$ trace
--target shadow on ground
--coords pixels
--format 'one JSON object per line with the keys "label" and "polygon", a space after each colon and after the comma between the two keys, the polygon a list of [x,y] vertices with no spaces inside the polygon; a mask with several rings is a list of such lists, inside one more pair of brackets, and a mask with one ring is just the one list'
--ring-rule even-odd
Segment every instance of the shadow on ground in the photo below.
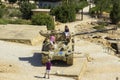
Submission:
{"label": "shadow on ground", "polygon": [[35,54],[31,57],[19,57],[19,60],[22,61],[28,61],[31,65],[36,66],[42,66],[41,59],[42,59],[42,55],[39,53],[33,53]]}
{"label": "shadow on ground", "polygon": [[64,61],[60,60],[54,60],[52,61],[51,61],[53,66],[60,67],[67,67],[71,65],[66,65],[68,64]]}
{"label": "shadow on ground", "polygon": [[[22,61],[26,61],[32,65],[33,66],[38,66],[36,67],[44,66],[46,65],[43,65],[41,60],[42,58],[42,57],[41,53],[33,53],[35,54],[31,57],[19,57],[19,60]],[[66,67],[71,65],[67,65],[67,63],[61,60],[53,60],[51,61],[53,66],[62,67]]]}
{"label": "shadow on ground", "polygon": [[36,78],[43,78],[45,77],[37,76],[33,76]]}

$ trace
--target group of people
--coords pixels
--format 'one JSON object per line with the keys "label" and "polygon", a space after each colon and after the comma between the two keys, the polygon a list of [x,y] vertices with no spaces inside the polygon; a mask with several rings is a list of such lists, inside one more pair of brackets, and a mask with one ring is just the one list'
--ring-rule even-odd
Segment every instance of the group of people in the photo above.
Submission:
{"label": "group of people", "polygon": [[[52,46],[52,48],[56,48],[56,39],[54,34],[51,34],[50,38],[50,42]],[[67,25],[65,25],[64,33],[66,41],[67,40],[70,38],[70,33],[69,29]]]}
{"label": "group of people", "polygon": [[[45,79],[47,74],[48,76],[48,80],[50,78],[49,73],[51,69],[52,64],[51,63],[50,59],[48,59],[48,62],[46,64],[46,71],[44,77]],[[70,37],[70,33],[69,29],[67,25],[65,25],[64,34],[65,34],[65,38],[68,39]],[[54,46],[54,48],[55,48],[56,41],[55,43],[56,39],[55,36],[52,34],[50,37],[50,42],[52,46]],[[60,52],[61,53],[63,49],[61,49]],[[52,48],[53,48],[53,47],[52,47]]]}

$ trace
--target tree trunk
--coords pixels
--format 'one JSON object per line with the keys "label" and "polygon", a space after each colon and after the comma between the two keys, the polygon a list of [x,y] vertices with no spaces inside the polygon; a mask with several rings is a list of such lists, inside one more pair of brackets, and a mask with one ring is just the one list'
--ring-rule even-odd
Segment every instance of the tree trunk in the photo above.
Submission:
{"label": "tree trunk", "polygon": [[81,11],[81,20],[83,20],[83,8]]}

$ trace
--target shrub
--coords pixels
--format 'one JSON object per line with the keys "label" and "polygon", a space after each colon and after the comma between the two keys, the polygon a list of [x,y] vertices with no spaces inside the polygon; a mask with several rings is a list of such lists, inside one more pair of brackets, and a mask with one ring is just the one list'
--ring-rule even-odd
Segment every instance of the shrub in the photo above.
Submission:
{"label": "shrub", "polygon": [[31,20],[33,25],[46,25],[48,30],[50,30],[54,29],[54,21],[52,17],[52,16],[46,14],[40,13],[32,16],[32,20]]}
{"label": "shrub", "polygon": [[4,10],[0,8],[0,18],[2,18],[4,14]]}
{"label": "shrub", "polygon": [[97,7],[92,7],[89,11],[90,15],[93,17],[97,16],[96,15],[97,9]]}
{"label": "shrub", "polygon": [[8,24],[8,20],[4,19],[0,19],[0,24]]}
{"label": "shrub", "polygon": [[104,23],[102,23],[99,25],[92,28],[99,30],[104,30],[105,28],[106,23],[102,22]]}
{"label": "shrub", "polygon": [[5,11],[5,5],[0,5],[0,17],[1,19],[4,15]]}
{"label": "shrub", "polygon": [[31,21],[29,20],[17,19],[11,19],[13,20],[9,19],[5,19],[1,18],[0,20],[0,24],[31,24]]}
{"label": "shrub", "polygon": [[30,24],[32,23],[28,20],[19,19],[15,19],[13,20],[9,20],[9,24]]}
{"label": "shrub", "polygon": [[94,29],[101,30],[105,29],[103,25],[100,25],[93,27]]}
{"label": "shrub", "polygon": [[22,15],[20,11],[16,9],[14,9],[9,12],[12,12],[8,15],[11,17],[21,17],[21,15]]}
{"label": "shrub", "polygon": [[120,28],[120,24],[117,24],[117,28]]}

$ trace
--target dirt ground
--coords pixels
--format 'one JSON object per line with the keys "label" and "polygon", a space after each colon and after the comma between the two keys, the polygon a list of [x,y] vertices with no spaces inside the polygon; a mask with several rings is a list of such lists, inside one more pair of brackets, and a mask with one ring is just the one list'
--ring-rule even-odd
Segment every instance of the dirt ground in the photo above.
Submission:
{"label": "dirt ground", "polygon": [[[47,80],[41,77],[45,76],[44,75],[45,70],[45,66],[41,64],[40,59],[41,61],[41,55],[38,53],[32,53],[36,50],[37,51],[41,48],[38,46],[29,46],[21,44],[19,44],[8,42],[0,41],[0,46],[1,44],[0,49],[0,80],[22,80],[20,79],[25,80]],[[51,76],[50,80],[74,80],[73,78],[63,77],[59,77],[52,75]]]}
{"label": "dirt ground", "polygon": [[[40,49],[41,51],[41,46],[33,46],[16,43],[1,41],[0,42],[0,80],[29,80],[48,80],[43,78],[45,71],[45,66],[41,64],[40,59],[41,61],[41,55],[39,53]],[[88,63],[88,69],[86,73],[85,72],[86,76],[82,76],[84,77],[80,80],[92,80],[93,78],[89,76],[93,73],[96,74],[100,73],[98,74],[96,78],[95,76],[94,79],[99,80],[98,78],[101,76],[98,75],[104,75],[103,73],[105,73],[109,76],[110,75],[106,73],[108,72],[110,72],[110,74],[114,74],[111,72],[117,73],[115,74],[119,75],[118,72],[120,69],[118,66],[119,66],[119,58],[117,58],[107,55],[108,53],[106,54],[104,47],[103,47],[100,45],[93,42],[91,43],[90,41],[83,39],[80,38],[82,37],[76,37],[75,40],[75,52],[82,53],[89,53],[91,57],[92,57],[94,62],[90,63]],[[57,72],[59,72],[59,70],[55,70],[51,75],[49,80],[75,80],[75,78],[73,77],[68,77],[52,75],[55,74]],[[58,69],[60,69],[67,68],[64,66],[59,66],[62,67]],[[107,64],[111,64],[110,67],[111,65],[111,68],[106,68],[110,65],[106,65]],[[105,62],[107,59],[108,63],[103,64],[104,60]],[[97,67],[96,64],[102,64],[101,66]],[[58,68],[58,66],[54,66],[53,69],[56,68]],[[104,70],[101,68],[104,67],[104,65],[106,70]],[[112,66],[111,60],[113,61],[113,64],[114,66]],[[114,68],[116,69],[112,69],[112,67],[116,67]],[[99,70],[100,69],[101,69],[103,70]],[[115,78],[114,75],[113,77]],[[101,72],[102,74],[100,74]],[[107,56],[109,57],[106,57]],[[116,60],[118,61],[115,61]],[[114,64],[115,62],[115,65]]]}

